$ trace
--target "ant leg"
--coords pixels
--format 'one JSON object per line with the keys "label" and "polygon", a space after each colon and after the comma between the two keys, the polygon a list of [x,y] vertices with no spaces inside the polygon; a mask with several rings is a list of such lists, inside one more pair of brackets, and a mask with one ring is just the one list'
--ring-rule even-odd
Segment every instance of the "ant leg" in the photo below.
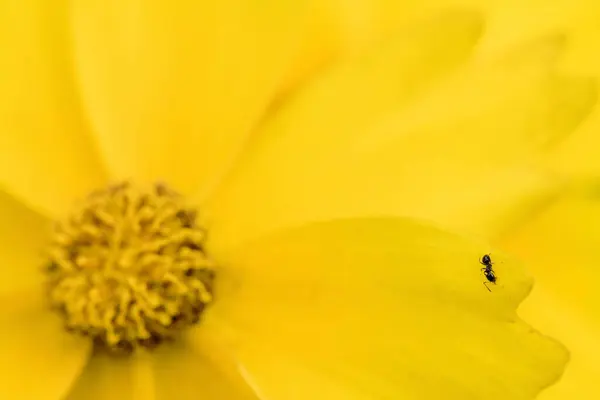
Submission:
{"label": "ant leg", "polygon": [[488,289],[487,290],[491,292],[491,289],[488,287],[487,282],[483,282],[484,286]]}

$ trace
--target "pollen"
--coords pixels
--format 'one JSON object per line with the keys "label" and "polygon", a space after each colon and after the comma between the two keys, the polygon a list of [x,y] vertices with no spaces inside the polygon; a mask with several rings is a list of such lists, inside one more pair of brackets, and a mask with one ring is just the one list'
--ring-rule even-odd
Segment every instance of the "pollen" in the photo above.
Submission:
{"label": "pollen", "polygon": [[142,347],[153,348],[166,340],[172,340],[186,328],[199,322],[201,313],[213,299],[214,265],[205,252],[206,231],[197,223],[197,212],[184,204],[181,196],[161,183],[141,189],[124,182],[93,193],[68,218],[56,224],[45,265],[48,295],[51,306],[63,316],[68,331],[90,337],[96,344],[113,352],[130,353]]}

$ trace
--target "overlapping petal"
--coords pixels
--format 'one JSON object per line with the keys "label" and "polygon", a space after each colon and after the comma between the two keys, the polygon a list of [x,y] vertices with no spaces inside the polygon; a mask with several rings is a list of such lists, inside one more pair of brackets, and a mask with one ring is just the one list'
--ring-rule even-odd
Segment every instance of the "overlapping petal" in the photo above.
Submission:
{"label": "overlapping petal", "polygon": [[600,175],[600,163],[597,150],[600,146],[600,138],[598,132],[600,132],[600,108],[597,104],[592,113],[589,117],[575,133],[575,134],[559,147],[550,152],[547,159],[549,168],[560,174],[570,177],[574,177],[578,179],[585,178],[596,177]]}
{"label": "overlapping petal", "polygon": [[[576,177],[596,177],[600,175],[600,162],[596,152],[600,145],[600,108],[597,104],[591,115],[575,134],[548,155],[549,164],[550,168],[564,175]],[[600,49],[600,30],[598,30],[597,21],[600,16],[600,7],[595,3],[587,3],[580,6],[581,15],[572,22],[577,32],[571,41],[568,51],[563,60],[566,69],[582,73],[591,74],[596,80],[600,79],[600,62],[595,55]]]}
{"label": "overlapping petal", "polygon": [[168,400],[173,398],[173,393],[177,393],[177,398],[183,400],[194,400],[200,398],[207,400],[263,400],[247,380],[236,359],[220,337],[211,336],[204,326],[200,324],[185,342],[175,343],[158,350],[154,358],[155,395],[156,400]]}
{"label": "overlapping petal", "polygon": [[83,97],[101,149],[113,177],[146,180],[163,179],[185,192],[195,189],[204,190],[225,171],[243,144],[250,130],[259,121],[270,102],[291,62],[303,23],[302,2],[234,0],[205,2],[187,1],[174,3],[166,0],[145,2],[97,1],[75,1],[72,19],[76,64]]}
{"label": "overlapping petal", "polygon": [[481,9],[489,23],[481,48],[482,53],[488,56],[500,51],[505,50],[540,36],[568,31],[571,35],[574,27],[572,22],[585,13],[586,5],[592,3],[588,0],[557,0],[553,1],[537,0],[431,0],[435,3],[444,3],[457,4]]}
{"label": "overlapping petal", "polygon": [[[553,150],[548,156],[550,168],[564,175],[576,177],[596,177],[600,175],[600,162],[597,156],[597,150],[600,146],[600,108],[597,104],[591,115],[576,133],[570,137],[559,147]],[[596,80],[600,79],[600,60],[595,55],[600,49],[600,33],[597,22],[600,15],[600,7],[596,2],[576,1],[573,6],[579,11],[570,21],[573,33],[568,50],[562,61],[563,67],[568,70],[592,75]]]}
{"label": "overlapping petal", "polygon": [[[54,400],[62,397],[85,363],[91,344],[88,339],[66,334],[61,318],[49,310],[44,296],[43,277],[43,247],[48,237],[50,221],[0,190],[0,235],[2,242],[0,250],[0,352],[3,358],[0,367],[0,398],[22,399],[29,398]],[[35,376],[35,384],[30,383]]]}
{"label": "overlapping petal", "polygon": [[0,351],[2,355],[0,366],[0,397],[8,399],[26,399],[55,400],[63,397],[83,367],[89,355],[91,344],[89,339],[66,334],[63,324],[59,316],[49,311],[42,290],[37,287],[33,290],[24,290],[16,296],[2,296],[0,300]]}
{"label": "overlapping petal", "polygon": [[[559,0],[553,1],[535,0],[357,0],[350,2],[316,0],[311,2],[311,21],[310,30],[304,35],[303,46],[288,81],[292,85],[331,60],[357,55],[396,32],[403,24],[419,15],[446,7],[467,7],[478,10],[484,15],[488,23],[485,36],[480,49],[482,55],[490,55],[543,35],[552,34],[568,29],[584,36],[595,26],[598,13],[590,12],[590,8],[598,7],[595,2],[588,0]],[[578,58],[592,59],[593,55],[580,50],[581,46],[573,49]],[[582,19],[590,23],[583,29],[580,23]]]}
{"label": "overlapping petal", "polygon": [[[210,229],[223,229],[225,236],[234,238],[233,229],[258,230],[248,219],[255,213],[256,219],[269,224],[267,209],[275,211],[278,207],[291,216],[295,210],[289,208],[290,200],[277,195],[276,190],[292,198],[291,204],[305,201],[308,187],[304,181],[316,172],[323,172],[323,161],[328,162],[327,168],[334,167],[341,148],[354,138],[361,135],[377,119],[414,99],[432,80],[449,73],[467,58],[481,34],[483,22],[478,14],[468,11],[446,12],[435,18],[415,23],[370,57],[355,63],[344,64],[311,83],[269,120],[248,146],[233,175],[227,178],[224,185],[207,206],[213,219],[221,225]],[[238,226],[223,225],[235,222]],[[296,188],[290,193],[289,186]]]}
{"label": "overlapping petal", "polygon": [[28,208],[23,204],[4,192],[0,191],[0,237],[2,241],[0,248],[0,295],[5,296],[25,289],[39,290],[43,277],[42,270],[43,248],[49,236],[50,221],[44,217]]}
{"label": "overlapping petal", "polygon": [[[589,181],[597,181],[600,171],[597,150],[600,146],[600,109],[597,104],[592,113],[575,133],[547,154],[548,167],[556,173],[579,182],[573,187],[569,187],[555,200],[531,215],[530,220],[504,237],[502,245],[530,265],[538,283],[533,292],[520,310],[520,314],[527,320],[565,344],[572,353],[572,360],[563,378],[555,385],[541,395],[540,399],[595,398],[600,395],[596,385],[597,366],[600,361],[599,321],[598,316],[600,297],[596,293],[594,282],[598,265],[594,255],[600,235],[599,226],[600,219],[597,185],[588,185]],[[600,33],[597,22],[600,11],[598,3],[586,1],[576,1],[571,4],[571,11],[562,16],[573,30],[562,65],[565,70],[589,74],[597,80],[600,76],[600,64],[596,54],[600,44]],[[588,183],[579,187],[581,180]]]}
{"label": "overlapping petal", "polygon": [[295,58],[290,71],[287,75],[282,91],[288,90],[296,85],[303,83],[314,73],[334,62],[349,57],[355,57],[368,49],[372,46],[376,46],[390,37],[405,24],[427,8],[428,1],[406,0],[361,0],[349,2],[342,2],[335,0],[308,0],[308,4],[310,8],[310,23],[302,38],[301,45]]}
{"label": "overlapping petal", "polygon": [[[364,215],[415,215],[479,233],[501,232],[516,222],[533,207],[553,196],[562,183],[533,166],[541,151],[563,140],[590,110],[596,99],[594,83],[587,79],[563,76],[555,71],[552,64],[563,45],[560,37],[543,38],[492,62],[473,62],[458,70],[453,70],[457,63],[463,62],[477,37],[474,14],[449,13],[441,15],[439,23],[420,25],[421,37],[412,31],[396,41],[394,51],[385,54],[385,48],[366,60],[326,76],[302,92],[267,122],[233,172],[206,206],[211,215],[212,239],[216,248],[260,234],[277,228],[325,218]],[[431,65],[439,66],[431,72]]]}
{"label": "overlapping petal", "polygon": [[104,169],[98,157],[85,120],[82,116],[70,55],[70,34],[67,24],[69,8],[67,1],[47,2],[26,0],[15,2],[1,2],[0,7],[0,44],[2,51],[0,62],[0,89],[2,93],[0,105],[0,146],[2,153],[0,160],[0,188],[8,191],[41,212],[54,216],[66,212],[75,198],[105,183]]}
{"label": "overlapping petal", "polygon": [[493,253],[499,283],[489,293],[482,283],[479,258],[490,249],[485,246],[407,219],[376,218],[332,221],[281,232],[230,251],[230,256],[222,259],[216,289],[217,302],[207,310],[203,326],[231,345],[251,380],[266,398],[305,399],[453,398],[522,399],[533,398],[540,390],[558,378],[566,360],[566,353],[561,346],[537,333],[517,319],[514,309],[531,288],[531,279],[525,275],[521,266],[500,254]]}
{"label": "overlapping petal", "polygon": [[144,400],[148,399],[165,400],[171,399],[184,400],[191,400],[200,398],[208,400],[259,400],[254,390],[240,373],[236,360],[232,357],[228,349],[219,344],[219,338],[208,338],[205,329],[199,328],[197,336],[189,340],[180,340],[174,343],[166,343],[151,352],[141,351],[132,356],[117,357],[98,350],[89,361],[70,389],[67,400],[102,400],[106,399],[125,400]]}
{"label": "overlapping petal", "polygon": [[597,255],[598,242],[600,238],[600,193],[595,185],[590,187],[580,188],[565,194],[558,200],[535,216],[521,228],[504,239],[503,246],[525,261],[536,278],[536,286],[531,296],[527,298],[519,313],[528,321],[559,340],[569,348],[572,358],[565,375],[557,385],[544,392],[540,399],[595,398],[600,395],[597,385],[597,367],[600,362],[600,296],[596,283],[600,275],[600,262]]}
{"label": "overlapping petal", "polygon": [[74,383],[64,397],[67,400],[103,400],[107,399],[122,400],[138,400],[154,398],[154,385],[152,371],[152,361],[149,355],[142,352],[130,357],[115,357],[102,352],[95,352],[82,369]]}

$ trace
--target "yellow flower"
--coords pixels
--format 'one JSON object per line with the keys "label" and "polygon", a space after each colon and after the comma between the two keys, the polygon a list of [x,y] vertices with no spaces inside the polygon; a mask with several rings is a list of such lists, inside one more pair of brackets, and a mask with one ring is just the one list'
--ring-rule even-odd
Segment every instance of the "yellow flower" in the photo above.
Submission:
{"label": "yellow flower", "polygon": [[[168,399],[302,399],[445,398],[528,399],[559,378],[568,356],[560,345],[532,330],[516,317],[515,309],[533,284],[520,265],[493,251],[500,281],[489,293],[485,288],[478,261],[489,247],[405,216],[426,218],[474,232],[511,225],[513,205],[537,201],[551,189],[545,177],[523,163],[546,142],[567,133],[588,110],[592,91],[589,82],[562,76],[551,65],[561,41],[552,37],[537,41],[516,52],[491,61],[470,58],[484,25],[479,15],[465,10],[446,11],[413,23],[365,57],[332,67],[276,107],[269,108],[288,72],[302,23],[295,2],[228,1],[175,4],[160,1],[125,6],[123,2],[2,3],[2,102],[0,106],[0,225],[2,272],[0,397],[12,399]],[[561,125],[549,117],[561,110]],[[185,200],[171,192],[166,185],[179,189]],[[162,181],[144,192],[144,183]],[[72,203],[90,193],[75,210]]]}

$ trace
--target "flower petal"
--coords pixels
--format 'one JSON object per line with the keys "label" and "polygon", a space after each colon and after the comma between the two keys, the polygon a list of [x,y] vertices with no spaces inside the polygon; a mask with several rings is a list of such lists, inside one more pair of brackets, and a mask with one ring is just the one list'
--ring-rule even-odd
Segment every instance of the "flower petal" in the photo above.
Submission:
{"label": "flower petal", "polygon": [[504,239],[500,244],[525,260],[536,278],[536,286],[531,297],[527,299],[519,313],[530,322],[545,327],[547,332],[562,341],[570,350],[572,359],[565,375],[555,386],[543,394],[539,399],[598,398],[600,393],[597,383],[597,366],[600,362],[600,295],[596,284],[600,277],[600,262],[597,255],[598,241],[600,237],[600,193],[597,186],[592,193],[586,189],[567,194],[533,218],[530,222]]}
{"label": "flower petal", "polygon": [[483,9],[489,22],[489,28],[486,32],[486,36],[482,41],[481,52],[487,56],[503,49],[507,49],[525,41],[544,35],[553,34],[567,30],[572,34],[572,27],[571,23],[581,12],[585,8],[584,3],[590,3],[586,0],[581,1],[577,0],[555,0],[551,2],[543,0],[464,0],[459,2]]}
{"label": "flower petal", "polygon": [[[381,73],[363,66],[347,76],[332,75],[298,98],[268,123],[221,189],[206,206],[212,215],[212,238],[215,248],[242,241],[278,228],[316,220],[337,217],[381,215],[412,215],[487,235],[507,229],[522,216],[513,214],[513,210],[525,209],[546,201],[561,184],[530,166],[543,150],[565,138],[595,103],[595,88],[590,80],[562,76],[554,73],[551,60],[562,45],[559,39],[548,37],[494,62],[469,65],[408,106],[392,99],[410,99],[410,93],[396,94],[407,88],[397,84],[402,80],[388,70]],[[466,40],[465,24],[454,25],[454,36],[442,29],[435,35],[435,44],[443,35],[451,43],[461,37]],[[409,56],[405,63],[416,69],[423,67],[423,60]],[[372,81],[384,82],[389,92],[372,90]],[[441,56],[435,47],[427,57]],[[418,46],[427,48],[428,40]]]}
{"label": "flower petal", "polygon": [[598,134],[600,130],[600,104],[598,104],[590,116],[576,132],[576,134],[571,137],[564,143],[553,151],[548,155],[549,167],[560,173],[577,177],[600,176],[600,162],[597,150],[600,146],[600,138]]}
{"label": "flower petal", "polygon": [[[160,400],[165,399],[189,400],[201,398],[207,400],[258,400],[232,363],[227,365],[227,355],[218,347],[202,348],[189,341],[180,341],[172,344],[166,343],[149,353],[142,352],[129,357],[115,357],[99,351],[95,353],[68,395],[67,400],[94,400],[113,399],[117,400],[152,399]],[[201,331],[202,343],[197,340],[197,345],[206,346],[207,342],[205,333]],[[210,342],[211,346],[216,342]]]}
{"label": "flower petal", "polygon": [[255,400],[259,399],[240,372],[235,361],[219,342],[218,338],[209,337],[204,327],[200,326],[197,331],[197,341],[186,343],[180,342],[158,348],[154,357],[154,370],[156,394],[156,400],[167,400],[175,398],[179,400],[193,400],[197,399],[208,400]]}
{"label": "flower petal", "polygon": [[[291,206],[298,200],[296,192],[291,193],[288,187],[298,175],[314,173],[313,163],[324,158],[328,160],[338,153],[339,148],[353,138],[363,133],[368,126],[385,114],[410,102],[435,79],[447,74],[464,61],[475,45],[481,33],[482,21],[479,15],[470,11],[453,10],[413,24],[391,41],[368,57],[353,63],[343,64],[316,80],[277,113],[258,134],[257,141],[249,145],[239,166],[207,207],[213,207],[214,219],[240,225],[222,227],[228,232],[225,236],[232,236],[230,230],[252,224],[251,215],[243,215],[250,210],[266,223],[269,216],[263,215],[265,200],[259,196],[277,196],[277,188],[293,197]],[[300,181],[297,188],[302,192],[310,187]],[[277,197],[273,197],[276,207],[286,204],[289,199],[277,206]],[[255,171],[266,175],[255,175]]]}
{"label": "flower petal", "polygon": [[29,209],[24,205],[0,190],[0,237],[2,241],[0,248],[0,296],[12,292],[18,292],[24,289],[36,288],[40,287],[43,278],[42,269],[42,249],[48,239],[50,221]]}
{"label": "flower petal", "polygon": [[580,313],[569,302],[565,302],[560,293],[547,288],[542,284],[536,286],[529,298],[522,305],[519,309],[519,314],[526,320],[536,324],[540,328],[556,337],[561,339],[568,348],[571,355],[571,359],[564,374],[558,382],[540,394],[536,399],[541,400],[562,400],[572,398],[590,399],[597,398],[600,394],[597,383],[598,371],[597,367],[600,360],[600,331],[598,327],[596,314],[591,317]]}
{"label": "flower petal", "polygon": [[304,399],[447,398],[529,399],[559,377],[568,356],[561,346],[537,333],[517,319],[514,310],[533,284],[519,265],[501,255],[493,253],[499,283],[489,293],[482,283],[479,258],[489,251],[487,247],[408,219],[380,219],[344,220],[313,224],[250,243],[220,260],[215,303],[207,310],[203,323],[207,329],[220,329],[219,336],[227,340],[266,398]]}
{"label": "flower petal", "polygon": [[[590,13],[590,8],[596,6],[588,1],[556,0],[549,2],[545,0],[407,0],[355,0],[351,2],[345,2],[334,0],[314,0],[311,4],[312,30],[305,35],[302,48],[289,79],[290,86],[333,59],[360,54],[371,46],[388,37],[402,25],[429,10],[458,5],[476,8],[486,17],[486,31],[478,48],[478,52],[482,56],[490,56],[523,42],[544,35],[553,34],[567,29],[571,32],[575,31],[579,34],[581,22],[584,17],[589,21],[587,28],[592,26],[596,29],[598,14],[594,12]],[[586,56],[590,64],[595,59],[593,51],[589,51],[590,40],[587,40],[587,51],[576,52],[579,57]],[[583,35],[574,45],[580,48],[579,43],[588,39]]]}
{"label": "flower petal", "polygon": [[142,353],[129,357],[115,357],[102,352],[95,352],[66,397],[65,400],[135,400],[152,399],[154,395],[153,379],[151,366],[152,358],[147,353]]}
{"label": "flower petal", "polygon": [[49,311],[40,290],[34,290],[2,297],[0,304],[0,352],[2,356],[0,367],[0,399],[26,399],[53,400],[62,398],[85,363],[89,353],[90,345],[89,340],[68,334],[58,316]]}
{"label": "flower petal", "polygon": [[0,102],[0,186],[21,198],[33,207],[45,213],[55,214],[64,212],[74,196],[82,194],[104,182],[104,170],[98,158],[81,113],[70,64],[68,30],[66,25],[68,8],[66,0],[50,3],[32,0],[15,2],[3,2],[0,6],[0,47],[2,51],[0,66],[0,87],[2,91]]}
{"label": "flower petal", "polygon": [[[571,27],[570,45],[563,61],[564,66],[566,70],[593,75],[597,81],[600,76],[600,59],[596,55],[600,49],[600,29],[597,21],[600,17],[600,3],[586,1],[569,2],[572,10],[568,19]],[[598,158],[596,149],[600,146],[600,141],[598,133],[600,126],[600,104],[597,104],[592,114],[585,122],[580,129],[552,153],[550,159],[551,167],[564,174],[579,176],[600,176],[600,162]]]}
{"label": "flower petal", "polygon": [[[563,61],[565,69],[591,75],[596,78],[600,77],[600,59],[595,56],[600,48],[600,32],[597,22],[600,15],[600,6],[594,2],[571,2],[570,11],[563,14],[562,19],[568,19],[572,29],[570,45]],[[550,154],[550,166],[561,173],[579,176],[598,176],[600,172],[600,163],[598,159],[596,150],[600,144],[598,133],[600,126],[600,105],[597,104],[593,112],[582,125],[580,129],[565,142]]]}
{"label": "flower petal", "polygon": [[560,11],[560,17],[562,21],[568,21],[571,39],[568,53],[564,61],[564,65],[567,69],[597,76],[600,72],[600,60],[593,55],[600,50],[600,30],[597,22],[600,17],[600,5],[596,2],[584,0],[571,1],[565,0],[559,0],[558,3],[565,1],[570,5],[566,7],[563,5]]}
{"label": "flower petal", "polygon": [[309,0],[311,22],[306,33],[302,38],[302,43],[292,68],[287,77],[284,90],[293,86],[328,63],[337,59],[355,56],[386,39],[418,14],[422,9],[423,1],[371,0],[357,0],[350,2],[342,2],[335,0]]}
{"label": "flower petal", "polygon": [[204,189],[224,171],[241,147],[249,131],[262,115],[276,90],[291,59],[302,14],[298,10],[302,2],[285,1],[269,2],[246,0],[230,0],[214,2],[174,2],[163,0],[149,2],[93,1],[76,1],[73,20],[77,64],[85,101],[106,161],[115,177],[131,177],[142,180],[164,179],[185,192],[194,189]]}

